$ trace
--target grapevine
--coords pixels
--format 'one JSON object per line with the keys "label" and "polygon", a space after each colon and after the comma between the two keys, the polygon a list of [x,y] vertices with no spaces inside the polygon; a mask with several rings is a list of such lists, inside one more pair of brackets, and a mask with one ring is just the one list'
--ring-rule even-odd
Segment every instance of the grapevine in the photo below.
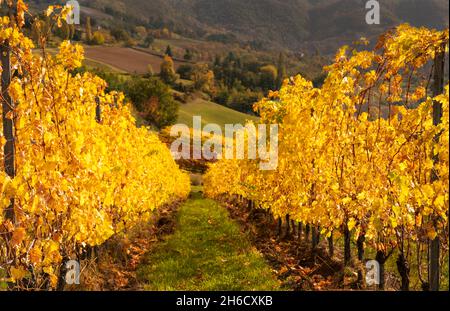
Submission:
{"label": "grapevine", "polygon": [[[156,135],[144,127],[138,128],[123,95],[117,92],[105,93],[106,83],[91,73],[73,73],[83,62],[83,48],[68,41],[62,43],[57,54],[53,56],[45,52],[33,54],[34,43],[22,33],[23,17],[27,10],[26,5],[21,0],[17,2],[17,17],[12,20],[8,17],[0,18],[0,44],[7,45],[11,53],[11,66],[15,73],[8,90],[15,105],[12,114],[7,115],[14,123],[16,173],[13,179],[2,170],[0,177],[0,268],[5,270],[9,281],[17,286],[37,288],[56,288],[60,276],[60,268],[66,259],[74,258],[83,247],[100,245],[112,236],[129,228],[139,222],[148,220],[154,209],[186,197],[190,189],[188,176],[180,171],[166,146],[160,142]],[[67,15],[67,8],[61,9],[50,7],[46,12],[56,23],[60,23],[61,17]],[[12,198],[14,219],[9,219],[4,212],[10,205]],[[96,120],[96,101],[101,104],[101,120]],[[3,148],[0,154],[0,162],[4,161]],[[2,148],[6,141],[1,135]]]}
{"label": "grapevine", "polygon": [[[255,104],[254,109],[260,113],[262,123],[280,123],[278,168],[273,171],[259,171],[256,160],[223,160],[212,165],[205,177],[205,192],[209,197],[241,196],[282,219],[288,216],[294,221],[317,227],[324,236],[352,236],[377,251],[376,258],[382,266],[394,250],[399,250],[403,262],[411,258],[410,243],[424,243],[439,236],[444,247],[448,246],[448,206],[449,200],[448,177],[448,112],[449,88],[447,84],[444,94],[434,97],[428,94],[429,85],[428,72],[436,55],[446,51],[448,44],[448,30],[440,31],[414,27],[404,24],[383,35],[373,51],[345,46],[338,51],[333,64],[326,67],[328,75],[322,87],[318,88],[300,76],[287,79],[280,91],[271,93],[267,98]],[[433,103],[441,103],[444,115],[439,125],[433,125]],[[350,264],[349,241],[345,253],[345,263]],[[434,172],[439,178],[430,178]]]}

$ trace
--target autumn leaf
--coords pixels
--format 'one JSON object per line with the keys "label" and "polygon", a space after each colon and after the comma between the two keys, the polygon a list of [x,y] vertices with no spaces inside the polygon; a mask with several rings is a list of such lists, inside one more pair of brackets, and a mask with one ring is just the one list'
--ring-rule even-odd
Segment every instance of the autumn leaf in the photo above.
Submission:
{"label": "autumn leaf", "polygon": [[38,247],[33,247],[30,252],[29,255],[30,260],[33,264],[37,264],[41,263],[42,259],[42,252],[40,248]]}
{"label": "autumn leaf", "polygon": [[17,23],[19,27],[22,27],[25,23],[25,16],[24,18],[25,12],[29,11],[28,10],[28,6],[22,1],[24,0],[17,0]]}
{"label": "autumn leaf", "polygon": [[47,17],[51,15],[54,11],[54,5],[53,7],[52,5],[48,7],[46,11],[46,15]]}
{"label": "autumn leaf", "polygon": [[11,242],[12,246],[16,246],[20,245],[25,238],[26,233],[24,228],[20,227],[14,230],[12,235]]}
{"label": "autumn leaf", "polygon": [[10,271],[11,277],[13,281],[13,282],[22,280],[27,274],[28,272],[24,269],[21,267],[11,267]]}

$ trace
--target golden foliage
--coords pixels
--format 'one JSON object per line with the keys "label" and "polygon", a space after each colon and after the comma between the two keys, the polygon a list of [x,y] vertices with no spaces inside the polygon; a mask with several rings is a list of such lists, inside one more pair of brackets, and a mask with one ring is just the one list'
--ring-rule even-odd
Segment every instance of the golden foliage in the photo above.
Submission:
{"label": "golden foliage", "polygon": [[[412,76],[425,67],[448,42],[448,31],[438,31],[401,25],[381,38],[375,51],[359,51],[344,47],[337,53],[334,63],[326,68],[328,75],[322,88],[314,88],[312,83],[299,76],[286,81],[281,89],[255,105],[263,123],[280,123],[279,146],[279,165],[276,171],[260,171],[256,160],[223,160],[212,165],[204,178],[205,193],[211,197],[226,195],[241,195],[255,202],[263,208],[269,208],[275,216],[282,217],[289,214],[293,220],[318,226],[326,236],[334,231],[353,230],[356,239],[361,233],[376,249],[392,248],[406,240],[416,240],[441,234],[447,240],[449,192],[448,183],[449,132],[448,119],[449,86],[445,87],[445,93],[435,98],[426,97],[427,78],[417,74],[417,84],[410,84]],[[432,114],[433,100],[442,103],[444,115],[440,125],[434,127]],[[439,177],[435,182],[430,179],[433,168]],[[438,156],[439,162],[434,165],[433,156]],[[383,116],[383,108],[390,113]]]}
{"label": "golden foliage", "polygon": [[[189,177],[181,172],[173,160],[167,147],[158,140],[157,136],[146,128],[137,128],[122,93],[105,93],[106,83],[92,73],[72,74],[72,70],[80,66],[83,60],[83,48],[66,41],[62,43],[56,57],[46,53],[39,55],[32,53],[33,43],[21,31],[21,23],[11,24],[7,16],[0,19],[0,43],[7,41],[11,49],[12,61],[11,65],[17,72],[10,85],[9,92],[15,104],[13,117],[15,134],[16,176],[12,179],[0,171],[0,255],[0,266],[5,267],[13,280],[18,281],[26,277],[26,271],[32,271],[35,287],[45,286],[47,278],[52,287],[56,286],[60,266],[63,258],[74,256],[82,247],[100,245],[113,235],[149,218],[153,209],[186,197],[189,192]],[[14,197],[14,221],[5,220],[3,210],[7,208]],[[96,98],[100,99],[102,114],[102,123],[96,122]],[[19,15],[25,8],[20,0]],[[49,8],[47,14],[54,15],[54,8]],[[3,164],[4,155],[1,147],[0,160]],[[3,148],[4,137],[0,134]]]}

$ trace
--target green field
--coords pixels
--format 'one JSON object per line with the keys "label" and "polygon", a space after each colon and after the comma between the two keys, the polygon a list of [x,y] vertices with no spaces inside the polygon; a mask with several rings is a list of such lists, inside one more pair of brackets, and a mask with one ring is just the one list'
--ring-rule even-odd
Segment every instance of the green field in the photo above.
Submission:
{"label": "green field", "polygon": [[202,127],[209,123],[214,123],[220,125],[223,129],[225,124],[240,124],[245,125],[247,119],[256,122],[260,119],[259,118],[239,112],[218,104],[198,98],[186,104],[180,104],[179,116],[177,123],[185,124],[192,128],[193,116],[201,116],[202,120]]}
{"label": "green field", "polygon": [[176,224],[176,231],[149,253],[138,269],[138,278],[145,290],[191,290],[195,291],[202,290],[212,291],[221,290],[247,291],[260,290],[280,290],[280,285],[272,270],[263,257],[252,245],[248,236],[240,231],[239,225],[230,218],[226,209],[214,201],[202,198],[200,193],[193,193],[192,199],[183,204],[178,213]]}
{"label": "green field", "polygon": [[89,68],[93,68],[115,73],[122,74],[128,74],[128,73],[111,65],[104,63],[100,61],[91,59],[89,58],[85,58],[83,64]]}

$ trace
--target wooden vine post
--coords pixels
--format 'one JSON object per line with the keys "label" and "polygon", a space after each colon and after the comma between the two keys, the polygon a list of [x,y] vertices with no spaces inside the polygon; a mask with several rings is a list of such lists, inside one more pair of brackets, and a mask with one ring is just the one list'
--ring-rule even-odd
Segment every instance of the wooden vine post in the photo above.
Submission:
{"label": "wooden vine post", "polygon": [[[440,275],[439,259],[440,255],[440,240],[437,234],[436,237],[430,242],[429,249],[429,283],[431,291],[439,291],[440,283],[439,277]],[[434,62],[434,74],[433,97],[437,96],[443,93],[444,89],[444,79],[445,57],[445,51],[446,43],[441,47],[440,51],[436,54]],[[442,121],[443,112],[442,109],[442,104],[434,100],[433,105],[433,124],[437,127]],[[431,181],[437,181],[439,177],[435,169],[433,169],[431,175]],[[439,159],[438,155],[433,155],[434,165],[438,164]],[[436,143],[439,139],[439,133],[435,138]],[[437,226],[435,218],[434,221],[434,226]]]}
{"label": "wooden vine post", "polygon": [[[4,166],[6,174],[11,178],[15,178],[15,144],[13,124],[14,103],[10,96],[8,91],[11,81],[11,64],[10,59],[11,53],[9,44],[7,42],[0,45],[1,61],[2,72],[1,77],[1,93],[3,124],[3,134],[6,141],[4,147]],[[14,223],[14,199],[11,199],[11,202],[9,206],[5,211],[5,218]]]}
{"label": "wooden vine post", "polygon": [[100,99],[97,95],[95,99],[96,105],[96,121],[99,123],[101,123],[101,110]]}

